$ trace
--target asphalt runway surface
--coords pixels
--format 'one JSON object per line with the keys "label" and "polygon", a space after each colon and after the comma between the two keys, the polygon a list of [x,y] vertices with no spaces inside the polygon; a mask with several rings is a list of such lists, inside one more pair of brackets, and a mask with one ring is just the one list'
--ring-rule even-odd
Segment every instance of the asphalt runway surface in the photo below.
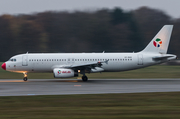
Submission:
{"label": "asphalt runway surface", "polygon": [[90,79],[89,81],[85,82],[82,81],[77,79],[29,79],[26,83],[22,80],[14,79],[0,79],[0,96],[22,96],[43,95],[57,95],[78,94],[98,94],[119,93],[132,93],[153,92],[175,92],[180,91],[180,79]]}

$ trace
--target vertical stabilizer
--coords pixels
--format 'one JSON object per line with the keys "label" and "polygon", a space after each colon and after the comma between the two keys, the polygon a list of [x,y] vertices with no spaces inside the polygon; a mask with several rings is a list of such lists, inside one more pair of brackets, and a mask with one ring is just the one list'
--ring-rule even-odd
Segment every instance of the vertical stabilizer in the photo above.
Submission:
{"label": "vertical stabilizer", "polygon": [[163,27],[152,40],[142,52],[157,53],[166,54],[168,49],[170,39],[173,27],[173,25],[167,25],[163,26]]}

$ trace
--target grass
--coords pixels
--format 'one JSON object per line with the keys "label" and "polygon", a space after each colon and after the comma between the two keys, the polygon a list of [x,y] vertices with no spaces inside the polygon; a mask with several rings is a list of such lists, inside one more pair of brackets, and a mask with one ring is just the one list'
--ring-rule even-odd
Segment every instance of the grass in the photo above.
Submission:
{"label": "grass", "polygon": [[66,118],[69,119],[92,119],[90,118],[99,119],[145,119],[180,119],[180,92],[174,92],[172,93],[149,93],[127,94],[110,94],[88,95],[72,95],[50,96],[37,96],[15,97],[0,97],[0,118],[2,119],[6,118],[21,119],[62,119]]}
{"label": "grass", "polygon": [[[139,78],[180,78],[180,66],[161,65],[155,65],[157,66],[153,66],[145,68],[134,70],[122,72],[110,72],[94,73],[88,74],[86,75],[90,78],[88,79],[96,79],[94,78],[101,79],[118,79],[136,78],[134,79]],[[23,78],[23,74],[16,73],[5,71],[4,70],[0,68],[0,79],[18,79]],[[29,73],[28,76],[29,79],[50,79],[54,78],[53,75],[53,73]]]}

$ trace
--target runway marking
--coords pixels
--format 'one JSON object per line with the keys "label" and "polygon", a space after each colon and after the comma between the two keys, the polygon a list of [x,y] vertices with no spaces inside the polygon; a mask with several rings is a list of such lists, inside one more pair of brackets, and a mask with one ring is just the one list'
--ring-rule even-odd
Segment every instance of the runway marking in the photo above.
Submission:
{"label": "runway marking", "polygon": [[64,82],[79,82],[76,80],[70,80],[68,81],[68,80]]}
{"label": "runway marking", "polygon": [[[22,80],[3,80],[3,81],[1,80],[0,82],[26,82]],[[26,81],[27,82],[27,81]]]}

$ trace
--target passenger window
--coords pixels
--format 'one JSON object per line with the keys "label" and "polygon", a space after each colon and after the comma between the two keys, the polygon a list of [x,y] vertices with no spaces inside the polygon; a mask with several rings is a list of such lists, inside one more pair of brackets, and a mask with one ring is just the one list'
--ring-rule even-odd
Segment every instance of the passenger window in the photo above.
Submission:
{"label": "passenger window", "polygon": [[14,59],[14,62],[16,62],[16,59]]}

